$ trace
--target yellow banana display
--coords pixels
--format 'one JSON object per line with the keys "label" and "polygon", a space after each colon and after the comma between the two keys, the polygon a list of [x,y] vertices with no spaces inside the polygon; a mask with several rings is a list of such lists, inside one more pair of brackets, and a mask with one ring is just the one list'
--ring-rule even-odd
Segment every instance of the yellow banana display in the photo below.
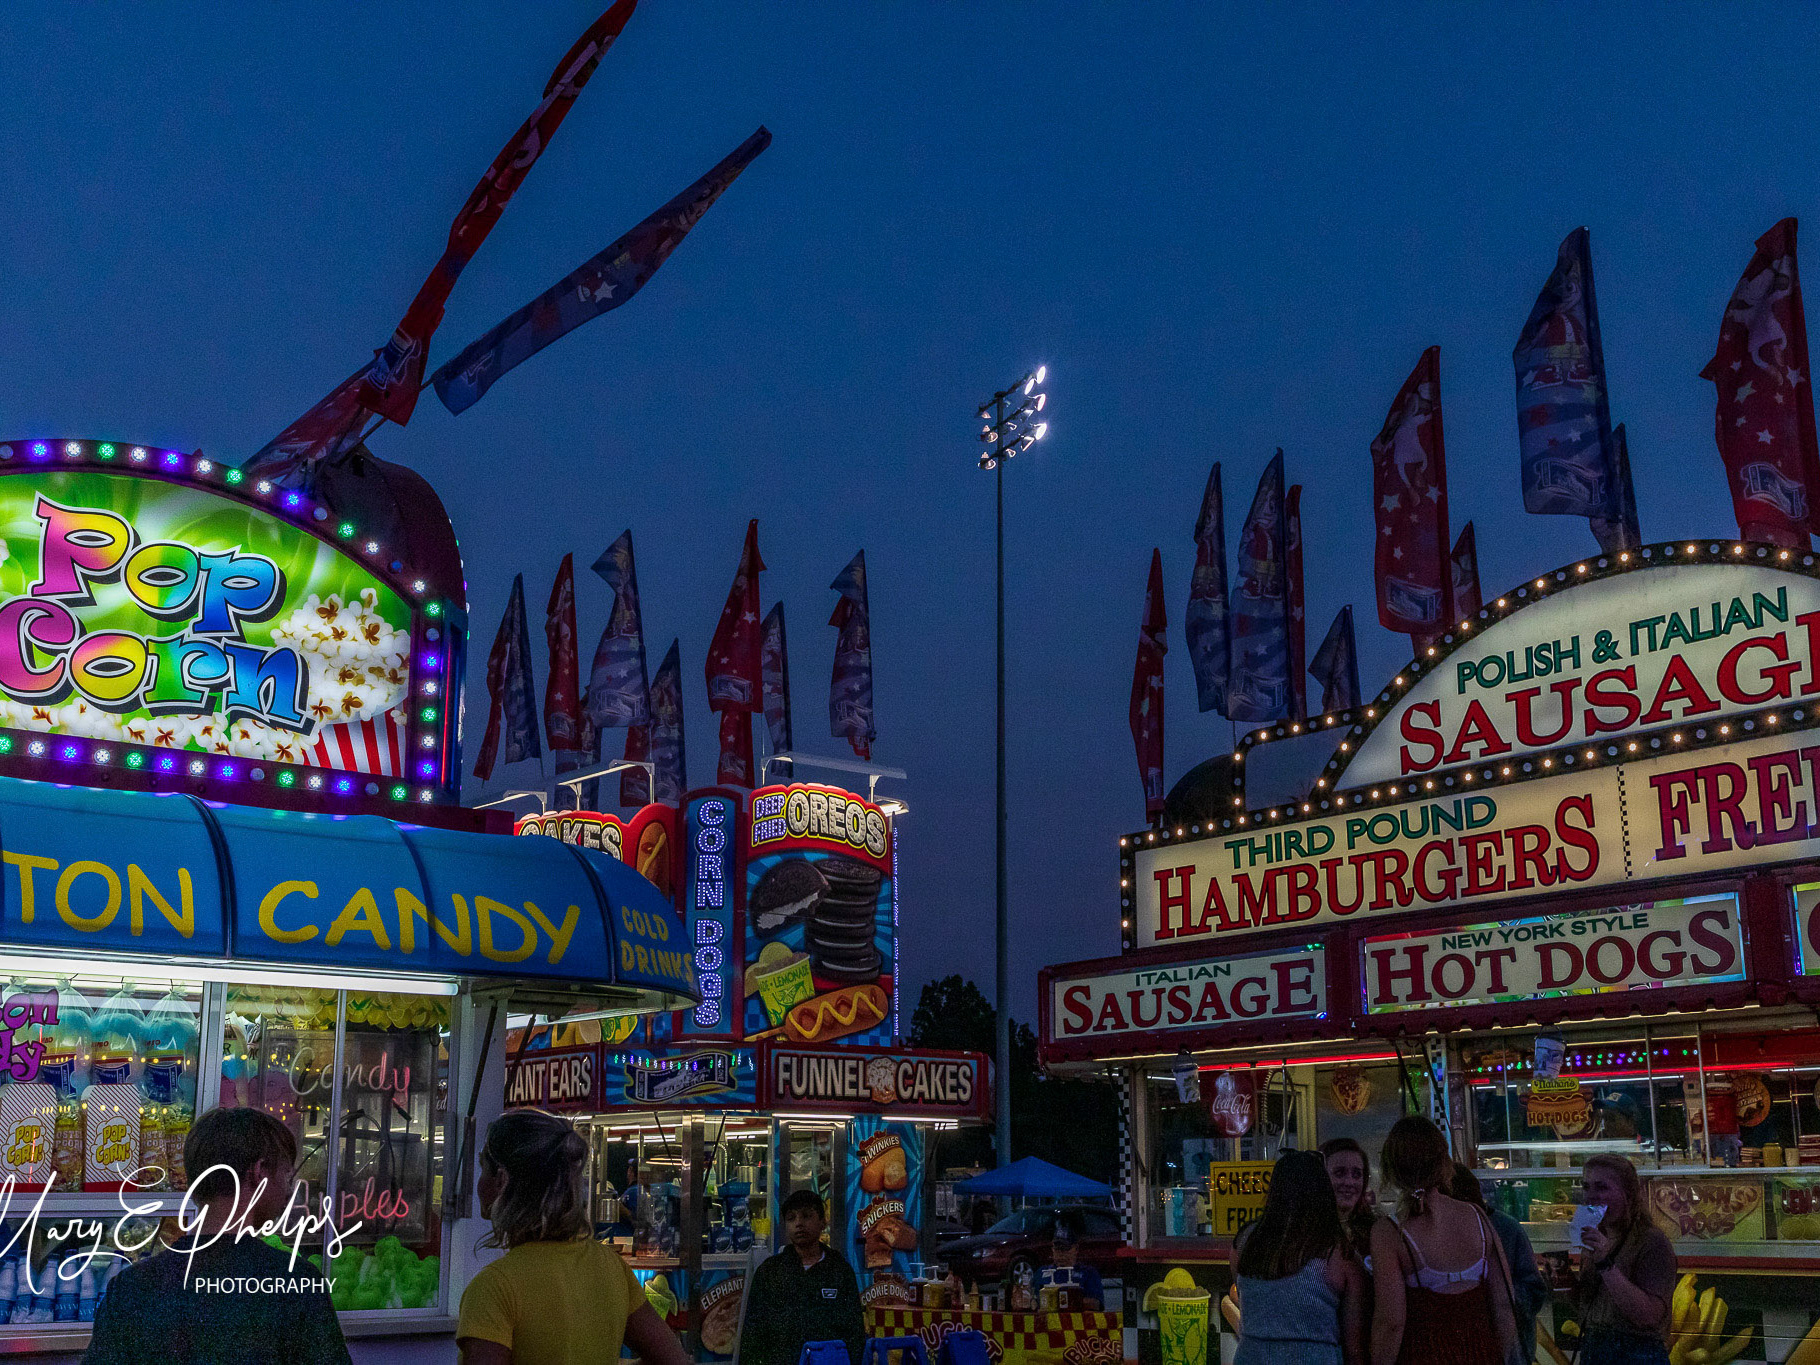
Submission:
{"label": "yellow banana display", "polygon": [[1786,1365],[1820,1365],[1820,1322],[1816,1322],[1801,1342],[1795,1348],[1787,1358]]}
{"label": "yellow banana display", "polygon": [[[1711,1286],[1695,1296],[1695,1275],[1681,1276],[1671,1299],[1670,1365],[1726,1365],[1741,1353],[1753,1335],[1753,1329],[1748,1327],[1728,1339],[1723,1337],[1729,1307]],[[1809,1336],[1815,1343],[1814,1359],[1806,1365],[1820,1365],[1820,1338]],[[1796,1356],[1791,1356],[1788,1365],[1796,1365]]]}

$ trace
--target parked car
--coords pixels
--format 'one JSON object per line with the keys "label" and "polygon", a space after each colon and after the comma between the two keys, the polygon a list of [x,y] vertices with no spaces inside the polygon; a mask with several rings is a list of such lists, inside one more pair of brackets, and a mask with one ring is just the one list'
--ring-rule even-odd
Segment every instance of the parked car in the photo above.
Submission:
{"label": "parked car", "polygon": [[962,1237],[939,1244],[939,1261],[964,1282],[990,1285],[1026,1265],[1034,1272],[1050,1262],[1053,1234],[1058,1214],[1074,1215],[1081,1229],[1079,1263],[1093,1266],[1104,1277],[1123,1276],[1116,1254],[1124,1239],[1118,1213],[1106,1207],[1095,1205],[1062,1205],[1025,1208],[1014,1212],[979,1235]]}

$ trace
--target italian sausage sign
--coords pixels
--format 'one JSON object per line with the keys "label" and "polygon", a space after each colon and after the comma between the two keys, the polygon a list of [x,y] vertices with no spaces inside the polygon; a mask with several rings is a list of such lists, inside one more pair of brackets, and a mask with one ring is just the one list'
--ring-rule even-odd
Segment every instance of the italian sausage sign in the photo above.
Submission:
{"label": "italian sausage sign", "polygon": [[1466,764],[1499,760],[1643,729],[1720,718],[1820,694],[1820,582],[1758,564],[1707,563],[1634,570],[1574,587],[1525,607],[1457,647],[1400,698],[1362,740],[1339,782],[1348,789]]}
{"label": "italian sausage sign", "polygon": [[1366,1014],[1487,1005],[1515,1001],[1742,981],[1744,965],[1739,906],[1734,894],[1620,906],[1605,910],[1469,925],[1444,931],[1368,938],[1360,945],[1363,1003]]}
{"label": "italian sausage sign", "polygon": [[1179,963],[1101,976],[1056,978],[1051,984],[1050,1036],[1060,1041],[1084,1037],[1208,1028],[1256,1021],[1317,1016],[1327,1012],[1324,950],[1319,944],[1278,953]]}

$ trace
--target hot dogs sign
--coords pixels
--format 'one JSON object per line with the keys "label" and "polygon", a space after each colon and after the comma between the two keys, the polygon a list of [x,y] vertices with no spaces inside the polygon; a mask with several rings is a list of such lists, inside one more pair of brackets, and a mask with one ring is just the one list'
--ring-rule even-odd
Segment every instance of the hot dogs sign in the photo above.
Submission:
{"label": "hot dogs sign", "polygon": [[795,1044],[887,1042],[894,1036],[895,852],[891,822],[877,806],[845,791],[809,784],[760,788],[752,794],[746,873],[745,920],[744,1020],[746,1037],[776,1037]]}
{"label": "hot dogs sign", "polygon": [[[411,708],[413,609],[396,588],[331,542],[332,526],[313,534],[271,513],[207,489],[162,481],[155,473],[48,467],[10,470],[0,466],[0,659],[0,727],[135,747],[138,767],[159,767],[158,750],[440,781],[439,742],[417,745]],[[53,460],[60,452],[42,442],[0,446],[0,459]],[[83,444],[84,457],[127,465],[147,451]],[[159,452],[155,464],[180,459],[191,478],[214,465]],[[422,697],[428,723],[441,711],[433,679]]]}

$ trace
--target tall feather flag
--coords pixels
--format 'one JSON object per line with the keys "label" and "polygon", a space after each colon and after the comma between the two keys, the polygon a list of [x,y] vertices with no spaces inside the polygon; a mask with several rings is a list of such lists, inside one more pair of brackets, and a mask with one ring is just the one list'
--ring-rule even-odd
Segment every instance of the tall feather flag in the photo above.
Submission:
{"label": "tall feather flag", "polygon": [[772,753],[789,752],[793,747],[791,705],[784,603],[776,602],[762,624],[761,661],[763,706]]}
{"label": "tall feather flag", "polygon": [[1537,299],[1513,350],[1524,507],[1531,513],[1582,516],[1594,522],[1617,520],[1622,510],[1617,448],[1613,437],[1588,232],[1584,227],[1576,229],[1561,242],[1556,264]]}
{"label": "tall feather flag", "polygon": [[1451,570],[1451,590],[1455,617],[1463,621],[1475,615],[1483,605],[1481,586],[1476,550],[1476,536],[1473,522],[1469,521],[1463,528],[1453,547],[1450,558]]}
{"label": "tall feather flag", "polygon": [[1641,549],[1642,539],[1627,447],[1625,424],[1619,423],[1612,429],[1619,491],[1618,515],[1611,519],[1595,518],[1591,520],[1591,528],[1603,552],[1611,555]]}
{"label": "tall feather flag", "polygon": [[580,692],[578,650],[572,553],[564,556],[552,586],[546,612],[545,633],[549,656],[544,702],[545,731],[558,777],[581,767],[594,750],[594,732],[583,711]]}
{"label": "tall feather flag", "polygon": [[1146,820],[1159,818],[1164,808],[1164,657],[1166,653],[1166,615],[1160,549],[1153,549],[1137,648],[1129,707],[1129,720],[1145,802]]}
{"label": "tall feather flag", "polygon": [[530,655],[530,643],[522,574],[515,576],[508,603],[487,660],[486,682],[489,699],[489,717],[474,768],[474,775],[483,781],[490,779],[498,757],[509,763],[541,756]]}
{"label": "tall feather flag", "polygon": [[562,122],[582,89],[633,13],[637,0],[618,0],[596,20],[562,59],[546,86],[540,103],[494,160],[455,217],[445,249],[390,338],[370,361],[246,462],[246,468],[279,480],[305,476],[317,462],[344,453],[359,439],[361,427],[374,415],[403,425],[410,420],[421,386],[428,346],[455,283]]}
{"label": "tall feather flag", "polygon": [[1804,318],[1796,256],[1796,219],[1783,219],[1756,241],[1756,251],[1727,305],[1715,354],[1701,374],[1716,385],[1715,436],[1727,471],[1741,537],[1792,547],[1807,548],[1810,534],[1820,527],[1814,501],[1820,494],[1820,451],[1817,447]]}
{"label": "tall feather flag", "polygon": [[1290,719],[1303,720],[1307,718],[1305,605],[1300,500],[1302,485],[1290,486],[1285,496],[1286,612],[1290,691]]}
{"label": "tall feather flag", "polygon": [[750,521],[736,574],[713,637],[704,667],[710,708],[720,713],[720,755],[716,781],[729,785],[752,787],[754,774],[751,714],[762,709],[762,632],[760,616],[759,576],[765,567],[758,553],[757,521]]}
{"label": "tall feather flag", "polygon": [[1187,645],[1196,681],[1199,711],[1225,713],[1231,650],[1231,628],[1226,567],[1220,463],[1215,461],[1209,475],[1194,532],[1196,554],[1184,623]]}
{"label": "tall feather flag", "polygon": [[[627,728],[626,759],[648,760],[649,684],[632,534],[628,528],[590,566],[614,593],[614,603],[593,657],[586,699],[586,718],[603,735],[608,728]],[[650,785],[644,770],[634,768],[621,771],[620,805],[642,805],[650,800]]]}
{"label": "tall feather flag", "polygon": [[1424,639],[1438,635],[1455,618],[1452,609],[1447,494],[1439,373],[1439,347],[1427,348],[1399,391],[1372,446],[1374,517],[1377,532],[1374,571],[1380,623],[1387,629]]}
{"label": "tall feather flag", "polygon": [[682,240],[746,166],[770,145],[772,135],[762,127],[696,182],[534,300],[509,316],[438,369],[431,382],[446,407],[456,415],[470,407],[504,374],[581,325],[627,302],[651,279]]}
{"label": "tall feather flag", "polygon": [[1342,711],[1360,706],[1359,675],[1351,605],[1347,604],[1338,612],[1309,666],[1309,672],[1322,685],[1322,712]]}
{"label": "tall feather flag", "polygon": [[1290,705],[1284,456],[1279,448],[1262,475],[1236,545],[1232,619],[1232,661],[1226,696],[1228,716],[1235,721],[1254,722],[1283,718]]}
{"label": "tall feather flag", "polygon": [[[678,641],[674,640],[652,679],[650,694],[650,720],[645,755],[653,762],[655,773],[653,800],[679,807],[687,789],[682,680]],[[638,726],[628,733],[628,751],[632,746],[632,733],[643,733]]]}
{"label": "tall feather flag", "polygon": [[841,594],[829,622],[839,630],[830,688],[831,735],[836,738],[847,738],[856,756],[868,760],[876,735],[873,702],[873,679],[869,627],[869,610],[864,550],[860,550],[829,586]]}

